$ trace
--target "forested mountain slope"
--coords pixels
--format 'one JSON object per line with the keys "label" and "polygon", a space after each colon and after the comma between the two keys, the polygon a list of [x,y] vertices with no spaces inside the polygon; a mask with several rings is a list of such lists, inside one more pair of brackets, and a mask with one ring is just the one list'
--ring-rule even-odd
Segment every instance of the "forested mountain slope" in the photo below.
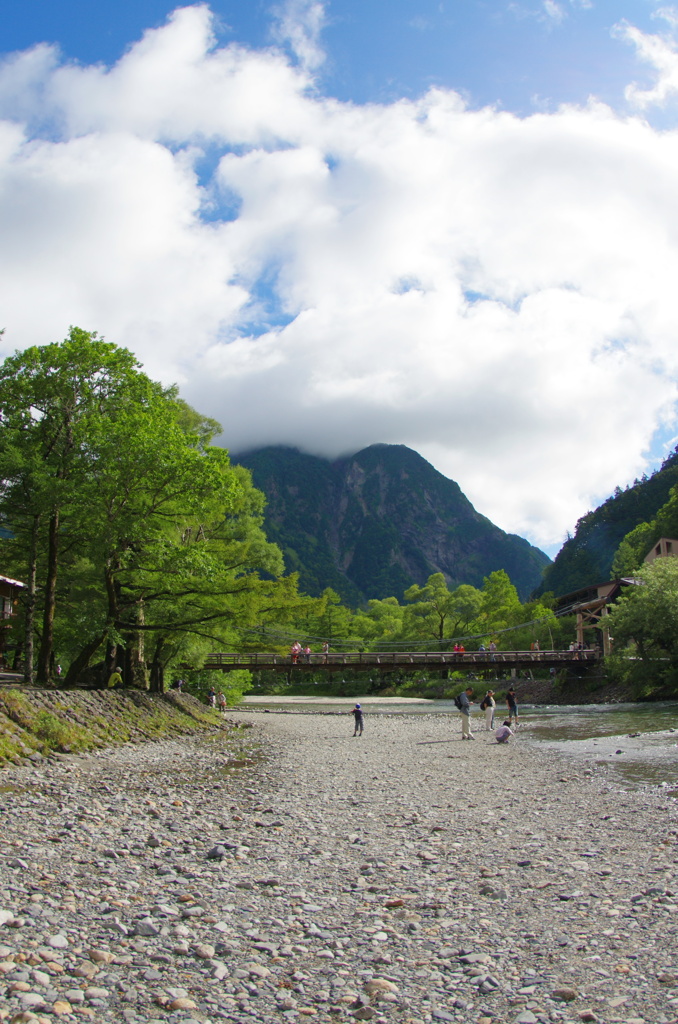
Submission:
{"label": "forested mountain slope", "polygon": [[667,500],[671,489],[678,481],[678,448],[664,462],[658,471],[624,490],[619,489],[598,508],[588,513],[578,521],[574,535],[567,540],[553,562],[545,571],[542,585],[538,588],[537,595],[551,590],[558,596],[569,593],[589,584],[603,582],[611,578],[613,557],[623,538],[639,524],[652,520]]}
{"label": "forested mountain slope", "polygon": [[355,605],[369,598],[399,597],[413,583],[424,584],[431,573],[443,572],[450,587],[465,583],[480,587],[485,576],[496,570],[505,569],[523,599],[538,586],[549,557],[520,537],[505,533],[476,511],[455,482],[447,479],[418,454],[403,445],[375,444],[350,457],[331,461],[284,447],[267,447],[232,458],[252,471],[254,485],[265,493],[268,502],[265,514],[266,535],[283,549],[287,571],[299,571],[301,589],[315,596],[328,586],[337,591],[345,602]]}

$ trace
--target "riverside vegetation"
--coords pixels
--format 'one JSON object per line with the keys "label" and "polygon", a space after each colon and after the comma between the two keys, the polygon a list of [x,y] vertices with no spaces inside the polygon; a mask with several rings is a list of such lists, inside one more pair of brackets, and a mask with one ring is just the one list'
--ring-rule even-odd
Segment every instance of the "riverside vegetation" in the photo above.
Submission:
{"label": "riverside vegetation", "polygon": [[[221,427],[189,407],[176,392],[147,378],[130,352],[74,327],[63,343],[31,348],[7,359],[0,367],[0,550],[2,573],[27,582],[7,645],[26,682],[67,687],[105,681],[113,667],[120,664],[127,686],[163,692],[171,680],[183,675],[191,691],[202,696],[210,685],[227,686],[232,703],[253,683],[249,673],[232,673],[226,681],[201,669],[209,650],[288,650],[291,639],[301,639],[317,650],[327,640],[333,650],[448,649],[455,639],[525,650],[538,641],[542,648],[565,648],[573,638],[573,621],[554,616],[552,593],[524,602],[504,568],[486,574],[480,587],[464,582],[452,586],[441,571],[406,587],[403,597],[374,598],[350,609],[329,586],[314,596],[301,592],[297,573],[286,573],[282,552],[264,531],[264,495],[254,487],[248,469],[232,464],[225,449],[212,443]],[[678,693],[678,655],[670,641],[678,632],[678,587],[667,584],[676,570],[672,558],[653,597],[641,640],[634,633],[633,605],[653,588],[631,588],[614,614],[618,654],[625,643],[640,659],[640,673],[621,657],[609,667],[641,697]],[[637,561],[643,543],[659,529],[673,529],[678,499],[673,491],[657,519],[623,540],[617,557],[626,567]],[[395,679],[396,692],[448,696],[460,688],[461,678],[439,680],[425,675],[410,683]],[[386,457],[378,445],[355,459],[361,472]],[[384,689],[384,680],[367,677],[358,681],[364,691]],[[279,689],[280,678],[258,677],[259,691]],[[304,685],[330,684],[321,671],[316,679],[306,676]],[[467,518],[476,525],[477,513],[466,509]]]}
{"label": "riverside vegetation", "polygon": [[107,746],[143,742],[158,738],[193,734],[224,728],[223,715],[208,708],[191,696],[172,691],[164,695],[152,695],[136,691],[72,691],[0,689],[0,765],[29,761],[39,765],[47,756],[94,751]]}

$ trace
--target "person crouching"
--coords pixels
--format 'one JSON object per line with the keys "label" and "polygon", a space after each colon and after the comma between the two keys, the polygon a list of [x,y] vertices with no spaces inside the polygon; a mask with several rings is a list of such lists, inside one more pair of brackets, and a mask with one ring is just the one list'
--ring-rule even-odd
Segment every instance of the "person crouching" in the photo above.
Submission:
{"label": "person crouching", "polygon": [[511,728],[511,719],[507,719],[503,723],[495,732],[495,738],[498,743],[507,743],[514,734]]}

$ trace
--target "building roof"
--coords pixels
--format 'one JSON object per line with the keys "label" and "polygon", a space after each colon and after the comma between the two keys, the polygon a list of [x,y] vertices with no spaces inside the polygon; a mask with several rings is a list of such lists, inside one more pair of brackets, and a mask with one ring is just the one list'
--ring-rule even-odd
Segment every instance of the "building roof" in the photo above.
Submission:
{"label": "building roof", "polygon": [[25,588],[26,584],[20,581],[7,577],[0,575],[0,582],[5,583],[21,588]]}
{"label": "building roof", "polygon": [[633,577],[621,577],[603,583],[593,584],[557,598],[555,611],[557,615],[568,613],[570,609],[582,604],[597,600],[605,600],[610,604],[618,595],[623,586],[636,585],[642,584],[643,580]]}

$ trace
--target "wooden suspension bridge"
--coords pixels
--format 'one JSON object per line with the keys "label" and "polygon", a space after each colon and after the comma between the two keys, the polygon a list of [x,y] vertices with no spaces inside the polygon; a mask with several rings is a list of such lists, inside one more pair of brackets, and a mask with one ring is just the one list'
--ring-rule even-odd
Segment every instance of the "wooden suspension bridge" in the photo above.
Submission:
{"label": "wooden suspension bridge", "polygon": [[239,669],[247,669],[251,671],[304,672],[323,670],[327,672],[373,670],[383,673],[394,672],[415,672],[428,669],[482,672],[505,669],[532,669],[543,667],[580,674],[600,660],[602,655],[599,650],[586,649],[573,651],[521,651],[429,652],[369,652],[313,653],[296,657],[274,653],[211,653],[203,667],[228,672]]}

